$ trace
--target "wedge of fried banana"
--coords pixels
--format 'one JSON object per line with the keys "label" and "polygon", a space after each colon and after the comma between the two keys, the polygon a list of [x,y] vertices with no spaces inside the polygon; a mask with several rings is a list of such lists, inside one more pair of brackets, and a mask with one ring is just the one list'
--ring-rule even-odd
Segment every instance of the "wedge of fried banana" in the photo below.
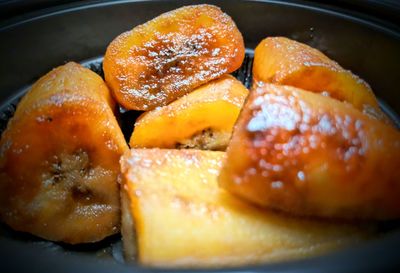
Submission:
{"label": "wedge of fried banana", "polygon": [[144,149],[134,149],[122,156],[121,163],[123,175],[122,202],[122,231],[126,261],[136,260],[145,266],[168,267],[209,267],[234,266],[285,260],[321,254],[365,239],[371,236],[372,226],[358,226],[349,224],[292,217],[267,210],[263,210],[230,194],[226,191],[218,187],[217,180],[218,174],[225,158],[225,153],[217,151]]}
{"label": "wedge of fried banana", "polygon": [[242,36],[232,19],[215,6],[209,5],[195,5],[180,8],[161,15],[148,22],[118,36],[108,47],[104,59],[104,70],[106,81],[111,88],[118,102],[127,109],[140,110],[149,110],[159,106],[164,106],[201,85],[224,74],[229,73],[239,68],[244,58],[244,44]]}
{"label": "wedge of fried banana", "polygon": [[228,158],[219,178],[220,185],[235,194],[260,205],[281,210],[298,215],[309,215],[334,218],[383,220],[399,218],[400,214],[400,132],[394,128],[362,113],[349,104],[321,95],[291,87],[271,84],[265,84],[252,91],[238,119],[231,141],[227,150]]}
{"label": "wedge of fried banana", "polygon": [[325,95],[339,100],[348,102],[361,111],[387,123],[390,124],[390,120],[386,116],[380,109],[376,98],[369,85],[363,80],[350,71],[345,69],[318,50],[307,45],[284,37],[268,37],[261,42],[255,49],[253,72],[255,81],[293,86]]}
{"label": "wedge of fried banana", "polygon": [[229,142],[234,124],[240,112],[242,106],[249,92],[240,81],[229,75],[225,75],[220,78],[204,85],[166,106],[155,109],[145,113],[136,121],[133,133],[130,140],[130,146],[137,148],[149,148],[153,147],[166,148],[193,148],[211,150],[225,150]]}
{"label": "wedge of fried banana", "polygon": [[119,231],[119,196],[117,179],[119,172],[118,158],[128,148],[113,112],[114,106],[109,90],[101,78],[90,70],[71,62],[53,70],[38,80],[24,97],[18,106],[15,115],[10,121],[6,130],[1,136],[0,147],[0,215],[3,221],[16,230],[28,232],[46,239],[71,243],[95,242]]}

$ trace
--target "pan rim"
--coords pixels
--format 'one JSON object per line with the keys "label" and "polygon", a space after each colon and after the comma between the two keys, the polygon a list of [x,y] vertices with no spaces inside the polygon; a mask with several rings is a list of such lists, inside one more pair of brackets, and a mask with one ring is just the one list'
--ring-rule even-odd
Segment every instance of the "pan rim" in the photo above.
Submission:
{"label": "pan rim", "polygon": [[[272,4],[289,7],[293,7],[317,12],[347,20],[366,26],[379,31],[400,40],[400,27],[378,18],[369,15],[365,15],[357,12],[337,7],[329,6],[319,3],[313,3],[302,0],[292,0],[288,1],[282,0],[230,0],[232,3],[237,2],[259,3]],[[172,0],[87,0],[89,1],[75,2],[61,5],[54,7],[46,8],[21,15],[13,17],[0,23],[0,32],[2,32],[25,24],[55,16],[68,13],[75,12],[87,9],[112,6],[134,3],[148,3],[160,1],[165,2],[175,2]],[[195,4],[200,1],[181,0],[182,5],[189,3]],[[218,1],[213,1],[216,5]]]}

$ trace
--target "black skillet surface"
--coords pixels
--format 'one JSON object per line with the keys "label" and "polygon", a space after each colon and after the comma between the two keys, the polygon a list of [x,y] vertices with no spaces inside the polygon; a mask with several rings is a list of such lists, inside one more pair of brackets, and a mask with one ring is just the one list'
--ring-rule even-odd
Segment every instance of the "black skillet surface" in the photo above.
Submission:
{"label": "black skillet surface", "polygon": [[[101,75],[101,57],[110,41],[120,33],[148,20],[164,12],[187,4],[207,2],[218,5],[234,19],[242,33],[248,50],[246,60],[242,67],[235,75],[246,84],[250,84],[252,56],[251,51],[265,36],[286,36],[309,44],[320,49],[345,67],[350,69],[370,83],[379,98],[385,111],[399,122],[396,112],[400,114],[400,100],[397,94],[399,74],[397,69],[400,59],[400,32],[392,25],[347,13],[342,10],[334,10],[315,6],[305,2],[261,1],[98,1],[82,4],[75,4],[21,17],[0,27],[0,132],[4,129],[18,99],[32,82],[52,68],[71,60],[79,61]],[[123,264],[121,253],[120,236],[113,236],[99,243],[75,246],[47,242],[26,234],[15,232],[4,226],[0,227],[0,267],[2,272],[130,272],[165,271]],[[327,272],[400,272],[400,230],[396,229],[397,223],[386,223],[381,227],[391,231],[381,238],[324,256],[284,263],[221,270],[220,272]],[[128,120],[134,118],[136,113],[121,113],[121,120],[123,124]],[[125,132],[128,136],[132,128],[124,126]]]}

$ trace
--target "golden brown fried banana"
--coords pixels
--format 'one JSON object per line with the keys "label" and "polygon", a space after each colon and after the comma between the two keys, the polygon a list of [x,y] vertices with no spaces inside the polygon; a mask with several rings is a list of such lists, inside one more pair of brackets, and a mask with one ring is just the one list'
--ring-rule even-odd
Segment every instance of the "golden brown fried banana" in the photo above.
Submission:
{"label": "golden brown fried banana", "polygon": [[71,243],[95,242],[119,231],[119,197],[117,179],[119,172],[118,158],[128,148],[113,112],[114,105],[107,87],[101,78],[90,70],[72,62],[54,69],[37,81],[23,98],[0,141],[0,213],[2,220],[16,230],[28,232],[46,239]]}
{"label": "golden brown fried banana", "polygon": [[217,177],[225,156],[224,152],[190,150],[134,149],[122,156],[121,163],[123,175],[122,200],[123,215],[122,226],[124,250],[126,259],[130,261],[137,258],[140,263],[147,266],[168,267],[186,267],[234,266],[285,260],[316,255],[356,242],[371,236],[370,227],[360,227],[344,224],[289,217],[278,213],[258,208],[231,195],[217,186]]}
{"label": "golden brown fried banana", "polygon": [[299,215],[311,215],[324,217],[386,220],[400,218],[400,132],[388,125],[365,115],[350,105],[334,99],[295,88],[270,84],[253,90],[240,115],[227,151],[228,155],[226,163],[219,178],[220,185],[235,194],[260,205],[281,210]]}
{"label": "golden brown fried banana", "polygon": [[118,36],[108,47],[104,59],[104,69],[106,81],[111,88],[117,101],[127,109],[142,110],[147,110],[166,105],[197,87],[226,73],[230,73],[240,67],[244,57],[244,43],[241,34],[230,17],[221,11],[218,7],[210,5],[197,5],[193,6],[186,6],[161,15],[148,22]]}
{"label": "golden brown fried banana", "polygon": [[231,137],[232,130],[243,104],[248,94],[248,90],[239,81],[230,75],[226,75],[218,79],[208,83],[198,88],[194,91],[166,106],[145,113],[136,121],[133,133],[130,140],[130,146],[137,148],[149,148],[153,147],[166,148],[194,148],[214,150],[225,150]]}
{"label": "golden brown fried banana", "polygon": [[329,58],[321,52],[309,46],[287,38],[281,37],[270,37],[263,40],[255,49],[255,53],[253,71],[255,81],[293,86],[302,89],[324,94],[339,100],[348,102],[358,109],[387,123],[390,123],[388,119],[379,108],[378,102],[369,85],[364,81],[350,71],[344,69],[337,63]]}

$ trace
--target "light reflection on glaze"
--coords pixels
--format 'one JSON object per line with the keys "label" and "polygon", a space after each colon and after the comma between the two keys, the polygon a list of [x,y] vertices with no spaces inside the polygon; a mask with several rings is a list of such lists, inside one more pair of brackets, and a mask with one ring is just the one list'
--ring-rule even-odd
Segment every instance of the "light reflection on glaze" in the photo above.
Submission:
{"label": "light reflection on glaze", "polygon": [[197,6],[189,6],[166,13],[117,37],[110,45],[107,50],[104,61],[104,68],[106,80],[110,85],[120,103],[127,109],[146,110],[152,109],[158,106],[163,106],[199,86],[226,73],[230,73],[239,67],[244,57],[244,49],[243,38],[230,17],[223,13],[218,7],[207,5],[199,5]]}
{"label": "light reflection on glaze", "polygon": [[336,62],[330,59],[320,51],[305,44],[283,37],[269,37],[260,42],[255,51],[253,74],[256,82],[263,82],[291,86],[307,90],[337,99],[341,101],[349,103],[359,110],[371,116],[388,124],[391,122],[380,109],[376,98],[370,87],[366,82],[350,71],[343,68]]}
{"label": "light reflection on glaze", "polygon": [[111,98],[110,92],[100,76],[76,63],[71,62],[54,69],[39,79],[22,99],[1,138],[0,145],[0,213],[2,220],[16,230],[25,231],[50,240],[78,243],[98,241],[118,231],[119,219],[119,199],[117,179],[119,172],[118,158],[128,148],[113,112],[115,104]]}
{"label": "light reflection on glaze", "polygon": [[400,133],[394,128],[364,114],[351,105],[325,96],[286,86],[265,84],[252,90],[238,119],[227,153],[227,161],[220,175],[220,184],[225,188],[257,204],[287,211],[302,215],[310,215],[351,218],[391,219],[400,216],[400,204],[397,199],[400,194],[400,184],[398,178],[400,174]]}

